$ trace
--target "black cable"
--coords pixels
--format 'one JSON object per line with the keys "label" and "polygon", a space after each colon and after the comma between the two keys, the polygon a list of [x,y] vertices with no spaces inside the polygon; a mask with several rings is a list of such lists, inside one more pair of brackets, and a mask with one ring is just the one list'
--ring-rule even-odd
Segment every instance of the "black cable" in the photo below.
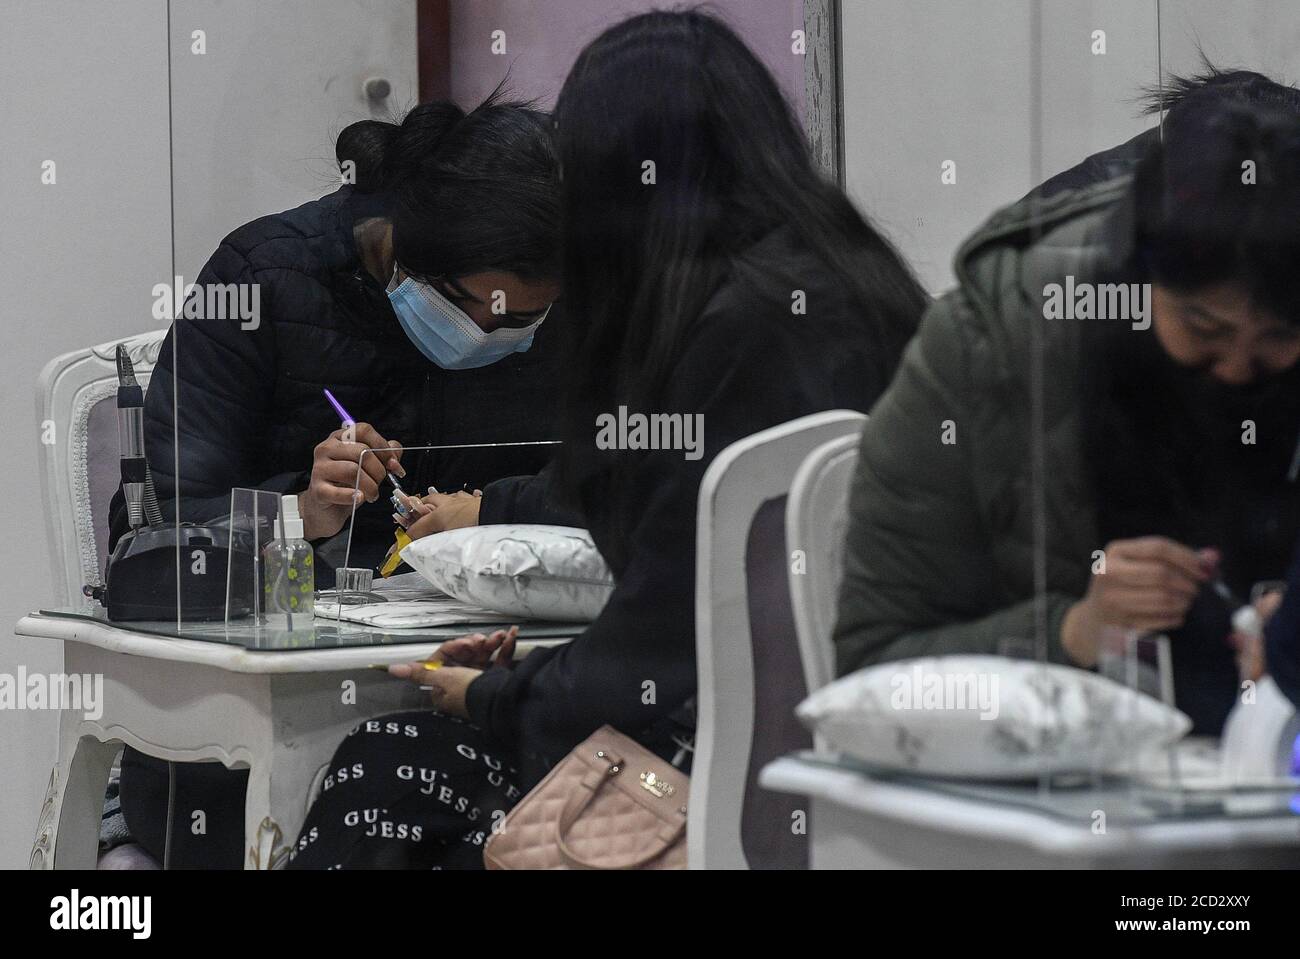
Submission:
{"label": "black cable", "polygon": [[145,487],[143,503],[147,525],[151,527],[159,527],[163,525],[163,518],[154,485],[151,472],[148,467],[146,459]]}
{"label": "black cable", "polygon": [[169,870],[171,866],[171,845],[173,825],[175,790],[175,770],[173,761],[168,761],[168,798],[166,822],[164,841],[163,870]]}

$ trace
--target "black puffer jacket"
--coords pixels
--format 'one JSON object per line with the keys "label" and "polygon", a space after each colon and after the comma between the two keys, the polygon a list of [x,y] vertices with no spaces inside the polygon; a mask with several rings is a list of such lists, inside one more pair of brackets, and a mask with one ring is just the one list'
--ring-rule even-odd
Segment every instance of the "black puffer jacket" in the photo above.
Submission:
{"label": "black puffer jacket", "polygon": [[[261,289],[257,329],[241,330],[239,320],[180,320],[168,334],[146,396],[146,448],[160,499],[170,500],[174,491],[173,395],[173,341],[177,352],[182,520],[207,521],[228,515],[233,486],[296,493],[308,486],[314,447],[341,424],[321,391],[328,386],[352,415],[408,446],[552,440],[557,391],[558,304],[538,331],[530,350],[478,370],[445,371],[428,361],[404,335],[382,286],[363,267],[352,234],[357,220],[385,213],[383,200],[344,188],[314,202],[246,224],[226,238],[199,275],[198,284],[258,283]],[[562,514],[547,513],[546,484],[529,478],[551,458],[551,446],[410,453],[403,457],[407,490],[484,488],[481,522],[573,522]],[[201,804],[209,816],[209,833],[196,838],[178,822],[173,838],[173,864],[237,867],[242,859],[242,809],[247,772],[197,764],[176,767],[178,809]],[[161,861],[168,786],[167,764],[127,748],[122,767],[122,805],[132,836]],[[378,502],[359,507],[349,566],[376,566],[394,539],[387,488]],[[336,537],[315,543],[318,589],[332,585],[334,567],[342,565],[346,528]],[[120,491],[112,503],[113,543],[127,527]]]}
{"label": "black puffer jacket", "polygon": [[[556,408],[559,305],[537,332],[532,348],[482,369],[446,372],[426,359],[403,333],[382,286],[363,267],[352,235],[356,221],[385,213],[383,199],[344,189],[286,212],[257,219],[229,234],[202,270],[197,284],[259,284],[260,312],[256,329],[243,330],[239,320],[181,319],[167,335],[146,399],[146,448],[160,499],[168,502],[173,496],[173,345],[177,351],[182,519],[204,521],[228,515],[232,487],[253,487],[289,494],[307,487],[315,446],[341,424],[321,392],[328,386],[352,415],[407,447],[554,439],[553,413]],[[492,480],[537,472],[550,457],[550,446],[409,453],[404,458],[407,490],[484,488],[483,514],[495,521],[526,520],[504,508],[519,499],[518,481],[493,489]],[[350,566],[376,566],[393,540],[387,488],[379,501],[359,508]],[[317,544],[319,587],[331,584],[333,567],[342,563],[342,535]],[[120,493],[113,503],[113,541],[126,528]]]}

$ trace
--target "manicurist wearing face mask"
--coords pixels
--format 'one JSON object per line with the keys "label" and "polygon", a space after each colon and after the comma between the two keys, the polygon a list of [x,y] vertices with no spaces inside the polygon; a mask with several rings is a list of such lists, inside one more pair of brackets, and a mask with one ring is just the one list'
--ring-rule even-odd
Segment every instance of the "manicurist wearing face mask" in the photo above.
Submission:
{"label": "manicurist wearing face mask", "polygon": [[[229,514],[231,488],[245,486],[299,496],[305,535],[316,549],[318,589],[330,586],[343,557],[358,459],[364,448],[393,448],[387,457],[366,457],[348,566],[375,568],[394,539],[384,469],[391,469],[408,491],[457,490],[483,491],[482,502],[492,509],[495,479],[536,473],[549,460],[552,446],[403,451],[403,447],[509,443],[554,439],[558,273],[558,175],[546,115],[493,98],[467,114],[451,104],[421,104],[399,124],[363,120],[343,130],[336,149],[346,186],[320,199],[246,224],[227,236],[198,276],[197,284],[258,284],[260,312],[256,319],[178,319],[162,348],[145,400],[146,447],[165,515],[172,517],[176,459],[179,463],[182,520],[207,521]],[[244,772],[195,763],[177,766],[177,809],[204,808],[209,829],[195,837],[178,813],[171,850],[173,866],[242,866]],[[122,803],[132,837],[161,860],[167,793],[166,765],[128,750],[123,762]],[[321,391],[327,387],[358,422],[350,437]],[[125,527],[120,494],[114,505],[115,535]],[[179,417],[179,451],[173,441],[173,404]]]}
{"label": "manicurist wearing face mask", "polygon": [[[403,447],[506,443],[553,439],[558,281],[558,178],[546,115],[492,99],[468,114],[448,103],[421,104],[399,124],[363,121],[345,128],[335,148],[348,186],[295,209],[256,220],[229,234],[199,275],[197,284],[258,284],[260,313],[255,322],[211,318],[178,320],[162,349],[146,400],[146,446],[160,498],[170,502],[174,488],[173,400],[179,410],[181,518],[202,521],[227,515],[234,486],[299,494],[306,536],[316,546],[318,586],[328,587],[342,558],[359,456],[364,448],[394,448],[389,457],[366,457],[349,565],[375,568],[394,539],[385,467],[411,492],[482,489],[485,504],[494,499],[493,480],[538,472],[552,448],[521,446],[403,453]],[[358,422],[350,437],[321,391],[327,387]],[[173,344],[176,350],[178,396],[173,396]],[[118,498],[114,533],[124,526]]]}

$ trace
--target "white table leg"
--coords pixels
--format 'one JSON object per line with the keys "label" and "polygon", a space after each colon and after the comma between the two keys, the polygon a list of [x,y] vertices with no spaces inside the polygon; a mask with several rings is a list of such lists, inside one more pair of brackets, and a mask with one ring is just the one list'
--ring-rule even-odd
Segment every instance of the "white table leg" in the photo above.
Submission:
{"label": "white table leg", "polygon": [[115,742],[101,740],[84,728],[81,714],[65,710],[60,717],[59,759],[51,773],[51,779],[38,821],[37,830],[29,865],[35,869],[95,869],[99,835],[105,792],[111,767],[119,747]]}
{"label": "white table leg", "polygon": [[[65,672],[103,676],[102,714],[93,720],[66,710],[61,718],[59,760],[41,816],[31,864],[37,868],[95,868],[98,833],[108,772],[120,743],[156,758],[175,762],[217,760],[232,768],[249,765],[249,744],[267,740],[270,734],[270,681],[266,675],[233,673],[207,666],[130,656],[83,644],[70,643],[65,646]],[[177,810],[176,828],[185,828],[189,821],[185,810]]]}
{"label": "white table leg", "polygon": [[245,805],[245,869],[272,869],[282,865],[290,845],[296,837],[296,832],[286,836],[276,812],[277,803],[273,802],[272,775],[274,767],[273,751],[264,756],[255,757],[249,771]]}
{"label": "white table leg", "polygon": [[[365,670],[287,674],[236,673],[204,665],[127,655],[84,644],[70,643],[65,648],[65,671],[103,676],[103,714],[94,720],[66,711],[60,719],[60,756],[40,818],[31,860],[32,868],[95,868],[104,793],[113,758],[122,742],[147,755],[174,762],[219,761],[229,768],[250,768],[245,814],[246,868],[271,868],[282,864],[304,821],[314,786],[346,733],[358,723],[383,714],[428,704],[416,686]],[[176,810],[173,828],[188,828],[194,810]]]}
{"label": "white table leg", "polygon": [[57,836],[57,819],[62,779],[57,758],[52,767],[46,794],[39,812],[35,836],[29,862],[29,868],[35,870],[53,870],[53,851]]}
{"label": "white table leg", "polygon": [[324,777],[331,758],[349,731],[357,724],[385,714],[428,706],[427,698],[416,686],[376,674],[352,672],[285,674],[270,677],[271,722],[264,737],[249,743],[250,769],[245,815],[246,868],[279,868],[287,862],[287,854],[298,837],[317,786]]}

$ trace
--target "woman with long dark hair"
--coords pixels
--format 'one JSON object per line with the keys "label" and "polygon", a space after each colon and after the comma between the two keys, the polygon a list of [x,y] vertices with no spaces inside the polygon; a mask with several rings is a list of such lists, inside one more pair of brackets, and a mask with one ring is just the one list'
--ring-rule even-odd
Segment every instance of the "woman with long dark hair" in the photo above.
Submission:
{"label": "woman with long dark hair", "polygon": [[[582,52],[564,86],[554,114],[562,179],[565,295],[582,322],[566,330],[565,447],[556,471],[563,500],[579,509],[618,583],[602,614],[567,647],[535,651],[511,668],[509,637],[458,640],[443,647],[441,669],[398,668],[432,689],[437,713],[410,713],[358,727],[335,754],[332,770],[362,763],[366,776],[333,782],[311,811],[294,852],[296,865],[475,865],[490,826],[553,764],[604,723],[611,724],[668,757],[692,733],[688,706],[696,687],[694,611],[696,502],[701,478],[714,456],[736,440],[803,415],[836,408],[867,410],[883,390],[925,305],[925,296],[895,252],[814,166],[796,120],[769,73],[731,30],[707,14],[660,12],[637,16],[605,32]],[[598,439],[598,422],[626,411],[702,418],[703,442],[699,450],[610,448]],[[352,814],[367,808],[383,808],[389,832]],[[402,770],[433,770],[445,801],[419,776]],[[386,722],[413,728],[410,736],[386,733]]]}

